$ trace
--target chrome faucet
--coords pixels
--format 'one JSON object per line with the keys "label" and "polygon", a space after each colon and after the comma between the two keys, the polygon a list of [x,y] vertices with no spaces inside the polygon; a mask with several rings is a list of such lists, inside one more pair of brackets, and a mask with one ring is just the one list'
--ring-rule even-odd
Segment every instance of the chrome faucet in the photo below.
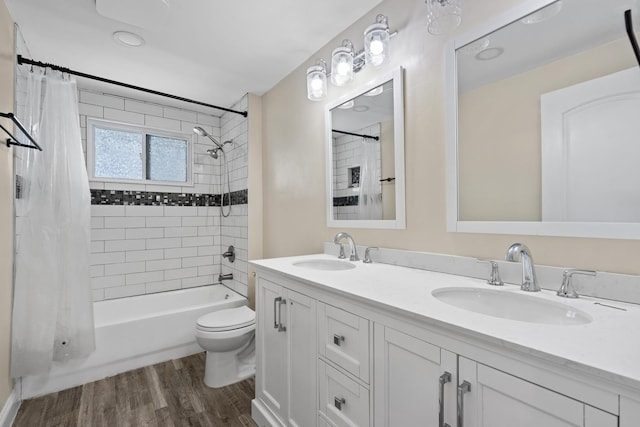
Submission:
{"label": "chrome faucet", "polygon": [[506,261],[515,262],[521,261],[522,265],[522,281],[521,290],[531,292],[537,292],[541,290],[537,282],[533,258],[529,249],[526,245],[519,243],[515,243],[509,247],[505,259]]}
{"label": "chrome faucet", "polygon": [[335,235],[334,239],[334,243],[338,245],[342,239],[346,239],[349,244],[350,248],[350,252],[349,261],[359,261],[360,259],[357,253],[357,248],[354,239],[348,233],[340,232]]}

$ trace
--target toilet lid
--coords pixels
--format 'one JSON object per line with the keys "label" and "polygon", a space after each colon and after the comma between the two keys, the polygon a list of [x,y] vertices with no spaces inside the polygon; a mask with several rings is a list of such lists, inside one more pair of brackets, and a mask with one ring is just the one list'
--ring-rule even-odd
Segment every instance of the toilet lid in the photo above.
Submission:
{"label": "toilet lid", "polygon": [[251,325],[255,323],[255,312],[246,306],[242,306],[242,307],[220,310],[201,316],[197,321],[197,326],[208,331],[224,331],[242,328]]}

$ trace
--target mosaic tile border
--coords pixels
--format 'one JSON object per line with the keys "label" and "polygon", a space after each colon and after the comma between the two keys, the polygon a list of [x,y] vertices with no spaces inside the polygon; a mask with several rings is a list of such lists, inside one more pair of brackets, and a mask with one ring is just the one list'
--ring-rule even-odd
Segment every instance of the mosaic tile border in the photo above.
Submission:
{"label": "mosaic tile border", "polygon": [[[129,205],[152,206],[220,206],[222,198],[220,194],[177,193],[138,191],[108,190],[91,189],[91,205]],[[231,192],[231,205],[248,204],[248,189]],[[224,205],[228,205],[228,198],[226,193],[224,197]]]}
{"label": "mosaic tile border", "polygon": [[346,196],[344,197],[334,197],[333,200],[333,205],[334,207],[343,206],[357,206],[358,204],[358,196]]}

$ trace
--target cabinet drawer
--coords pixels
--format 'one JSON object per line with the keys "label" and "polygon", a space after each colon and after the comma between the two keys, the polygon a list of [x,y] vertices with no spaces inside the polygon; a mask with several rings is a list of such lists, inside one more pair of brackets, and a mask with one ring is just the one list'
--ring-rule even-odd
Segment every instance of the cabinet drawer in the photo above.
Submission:
{"label": "cabinet drawer", "polygon": [[325,304],[321,304],[318,311],[319,337],[319,353],[323,356],[369,384],[369,360],[370,356],[369,345],[369,321],[353,314]]}
{"label": "cabinet drawer", "polygon": [[369,426],[369,390],[351,379],[344,374],[320,360],[318,362],[320,409],[322,416],[328,420],[327,424],[335,425],[339,427],[346,426]]}

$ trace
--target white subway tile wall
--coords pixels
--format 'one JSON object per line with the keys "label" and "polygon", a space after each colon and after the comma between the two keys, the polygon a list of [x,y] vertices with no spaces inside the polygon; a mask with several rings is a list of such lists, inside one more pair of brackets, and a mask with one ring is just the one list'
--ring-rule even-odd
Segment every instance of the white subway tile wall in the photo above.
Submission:
{"label": "white subway tile wall", "polygon": [[[356,167],[360,167],[362,163],[362,146],[364,138],[350,135],[343,135],[333,139],[333,167],[334,171],[333,184],[334,188],[333,197],[341,197],[358,196],[359,192],[359,187],[350,187],[349,176],[349,169]],[[335,219],[342,220],[354,220],[359,219],[357,205],[353,206],[340,206],[334,207]],[[380,124],[375,124],[353,132],[373,136],[380,136],[381,132],[381,128]],[[381,179],[380,154],[380,149],[377,152],[377,179]],[[377,143],[379,148],[379,142],[367,142],[370,143]]]}
{"label": "white subway tile wall", "polygon": [[[248,294],[248,204],[240,205],[232,205],[230,216],[221,218],[221,243],[223,252],[232,244],[235,249],[236,257],[234,262],[230,263],[228,258],[222,258],[221,267],[222,274],[233,273],[233,280],[223,282],[228,286],[244,296]],[[248,135],[246,118],[232,113],[225,113],[221,118],[221,136],[224,141],[233,140],[231,150],[225,149],[229,166],[231,192],[248,188]],[[232,109],[246,111],[248,107],[248,97],[244,96]],[[229,209],[225,207],[225,212]],[[222,189],[218,192],[223,193]],[[221,183],[226,181],[220,180]]]}
{"label": "white subway tile wall", "polygon": [[[247,205],[233,205],[230,217],[221,219],[220,207],[111,205],[91,205],[91,283],[94,301],[111,299],[213,284],[218,282],[218,273],[234,273],[234,280],[223,283],[246,297],[247,293]],[[231,179],[231,191],[247,189],[247,119],[236,114],[226,113],[220,117],[204,113],[157,104],[120,96],[79,89],[79,107],[83,149],[86,155],[87,117],[145,126],[152,128],[191,133],[194,126],[201,126],[216,139],[233,140],[233,144],[225,146]],[[222,158],[214,160],[205,153],[213,144],[205,137],[198,136],[193,148],[193,163],[194,185],[182,187],[131,183],[90,182],[90,189],[180,193],[221,194]],[[25,109],[26,87],[26,67],[17,76],[17,110],[19,118]],[[234,244],[238,250],[235,264],[231,264],[221,256],[229,244]],[[247,110],[247,96],[231,108]],[[16,222],[18,233],[20,222],[18,201]],[[18,53],[27,54],[26,47]]]}

